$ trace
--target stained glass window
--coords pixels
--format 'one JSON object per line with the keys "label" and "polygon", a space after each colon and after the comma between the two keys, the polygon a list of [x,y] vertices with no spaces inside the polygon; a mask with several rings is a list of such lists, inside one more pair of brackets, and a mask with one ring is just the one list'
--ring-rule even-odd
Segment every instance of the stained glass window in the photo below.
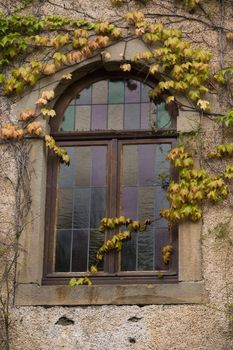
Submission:
{"label": "stained glass window", "polygon": [[104,80],[95,83],[80,92],[67,108],[64,114],[63,121],[60,128],[61,131],[77,131],[100,130],[119,130],[142,129],[150,129],[152,124],[158,128],[171,128],[171,120],[170,115],[165,106],[164,102],[157,104],[150,102],[148,94],[150,87],[144,83],[134,80]]}
{"label": "stained glass window", "polygon": [[[171,165],[166,156],[172,146],[173,138],[159,139],[155,136],[145,137],[152,125],[161,129],[171,129],[173,124],[169,113],[164,102],[155,103],[149,99],[148,93],[150,88],[147,84],[131,79],[107,79],[90,84],[77,94],[66,108],[59,131],[66,132],[59,144],[68,151],[70,158],[70,167],[60,164],[56,177],[57,184],[56,205],[56,215],[54,215],[55,239],[55,251],[52,258],[55,274],[66,273],[77,275],[81,273],[88,273],[90,266],[96,263],[96,252],[106,239],[111,238],[111,233],[100,233],[98,229],[100,221],[103,217],[123,215],[139,221],[149,219],[153,222],[145,233],[135,233],[132,239],[124,244],[121,253],[112,253],[98,266],[99,270],[96,276],[117,275],[124,276],[125,273],[152,273],[158,271],[170,274],[170,264],[164,264],[162,257],[162,246],[172,243],[173,237],[166,221],[160,217],[160,209],[168,207],[166,191],[170,179]],[[105,130],[100,139],[95,136],[101,130]],[[80,139],[79,135],[84,130],[87,137]],[[116,131],[123,131],[126,136],[122,137],[122,133]]]}

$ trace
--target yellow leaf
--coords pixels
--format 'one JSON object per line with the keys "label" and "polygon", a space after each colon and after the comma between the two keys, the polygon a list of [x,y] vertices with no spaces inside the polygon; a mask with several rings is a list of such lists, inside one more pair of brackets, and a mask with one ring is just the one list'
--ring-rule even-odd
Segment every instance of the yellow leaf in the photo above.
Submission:
{"label": "yellow leaf", "polygon": [[42,108],[41,110],[41,114],[45,116],[54,117],[56,114],[55,110],[51,109]]}
{"label": "yellow leaf", "polygon": [[158,64],[154,64],[150,66],[150,70],[149,70],[151,74],[154,74],[158,72],[159,70],[159,65]]}
{"label": "yellow leaf", "polygon": [[120,69],[124,71],[124,72],[129,71],[131,71],[131,64],[130,64],[124,63],[126,64],[122,64],[120,67]]}
{"label": "yellow leaf", "polygon": [[210,111],[210,104],[209,102],[205,100],[199,99],[197,102],[197,106],[200,107],[201,110],[206,111]]}
{"label": "yellow leaf", "polygon": [[47,99],[45,100],[50,101],[54,98],[54,94],[55,95],[53,90],[49,90],[47,91],[43,91],[41,95],[42,100],[43,99]]}
{"label": "yellow leaf", "polygon": [[64,74],[62,77],[62,79],[64,79],[68,80],[72,79],[72,74],[70,73],[66,73],[68,74]]}

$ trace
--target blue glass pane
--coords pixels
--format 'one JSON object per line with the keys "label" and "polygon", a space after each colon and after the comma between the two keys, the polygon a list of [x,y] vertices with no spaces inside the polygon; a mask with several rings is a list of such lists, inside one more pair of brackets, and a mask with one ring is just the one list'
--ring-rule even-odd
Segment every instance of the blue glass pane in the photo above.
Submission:
{"label": "blue glass pane", "polygon": [[91,86],[87,88],[82,90],[78,96],[77,96],[76,100],[76,104],[79,105],[88,105],[92,103],[92,86]]}

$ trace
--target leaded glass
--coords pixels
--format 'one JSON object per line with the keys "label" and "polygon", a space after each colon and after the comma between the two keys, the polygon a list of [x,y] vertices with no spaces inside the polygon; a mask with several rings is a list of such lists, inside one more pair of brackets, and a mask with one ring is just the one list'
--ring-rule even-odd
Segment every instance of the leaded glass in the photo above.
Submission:
{"label": "leaded glass", "polygon": [[158,104],[151,102],[148,95],[150,88],[147,84],[131,79],[124,80],[114,79],[109,79],[96,82],[81,91],[66,109],[60,129],[65,132],[74,131],[103,130],[141,130],[151,129],[151,127],[160,128],[171,128],[171,118],[169,113],[166,109],[165,103],[162,102]]}
{"label": "leaded glass", "polygon": [[[107,163],[107,146],[87,146],[67,147],[66,150],[71,157],[72,175],[68,169],[65,169],[65,165],[61,164],[60,169],[58,185],[57,218],[56,253],[55,268],[56,272],[87,271],[90,263],[89,258],[93,263],[94,259],[94,248],[98,248],[104,240],[103,235],[100,235],[96,229],[99,225],[100,219],[106,215],[106,195],[107,173],[106,169]],[[64,264],[62,261],[62,256],[64,256]],[[64,172],[68,170],[68,175]]]}
{"label": "leaded glass", "polygon": [[[121,271],[151,271],[161,269],[165,270],[169,267],[162,263],[161,252],[163,246],[169,243],[169,234],[168,225],[165,220],[160,218],[159,212],[161,208],[167,207],[166,190],[164,187],[163,179],[168,175],[170,164],[166,159],[167,153],[171,147],[171,144],[160,144],[146,143],[148,144],[123,145],[121,161],[122,165],[121,190],[121,214],[136,220],[141,220],[150,219],[152,224],[147,232],[135,234],[133,240],[127,242],[126,247],[124,244],[121,259]],[[159,172],[164,175],[159,176]],[[163,237],[160,233],[163,232]]]}

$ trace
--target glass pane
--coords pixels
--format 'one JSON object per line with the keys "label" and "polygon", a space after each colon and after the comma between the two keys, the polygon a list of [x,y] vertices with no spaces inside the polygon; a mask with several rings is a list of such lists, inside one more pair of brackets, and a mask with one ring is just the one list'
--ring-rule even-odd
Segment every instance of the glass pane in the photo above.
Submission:
{"label": "glass pane", "polygon": [[59,175],[59,187],[62,188],[69,188],[73,186],[74,182],[75,173],[75,169],[77,165],[77,161],[76,156],[74,149],[75,148],[70,147],[66,147],[68,148],[65,148],[70,158],[70,165],[68,166],[64,164],[60,164]]}
{"label": "glass pane", "polygon": [[72,221],[73,201],[73,190],[70,188],[66,188],[64,189],[59,189],[58,191],[58,195],[57,224],[57,228],[62,229],[71,229],[72,227]]}
{"label": "glass pane", "polygon": [[124,153],[122,163],[123,163],[123,167],[122,172],[123,172],[122,177],[122,184],[125,186],[136,186],[137,184],[138,164],[138,147],[139,146],[135,145],[124,146]]}
{"label": "glass pane", "polygon": [[150,129],[152,125],[157,128],[167,128],[171,127],[171,119],[164,102],[156,105],[149,99],[148,93],[151,88],[147,85],[139,81],[131,79],[113,80],[109,79],[96,82],[89,87],[82,90],[70,104],[65,112],[63,121],[61,127],[61,131],[71,131],[75,130],[79,131],[98,130],[115,130]]}
{"label": "glass pane", "polygon": [[140,104],[126,104],[125,107],[125,116],[124,125],[124,129],[140,129]]}
{"label": "glass pane", "polygon": [[108,105],[108,129],[116,130],[120,130],[123,129],[123,123],[124,105],[122,104],[110,104],[112,105]]}
{"label": "glass pane", "polygon": [[131,240],[124,243],[123,248],[121,254],[121,271],[134,271],[136,270],[137,258],[137,233],[133,235]]}
{"label": "glass pane", "polygon": [[141,102],[149,102],[149,96],[148,94],[151,89],[148,85],[144,84],[141,84]]}
{"label": "glass pane", "polygon": [[[90,232],[89,251],[89,269],[91,265],[95,265],[96,263],[96,255],[97,251],[103,243],[104,241],[104,233],[101,233],[97,230],[91,230]],[[103,270],[103,262],[99,262],[101,263],[98,263],[98,270]]]}
{"label": "glass pane", "polygon": [[74,230],[73,232],[73,236],[72,257],[72,271],[80,272],[84,272],[87,271],[87,265],[88,245],[88,230]]}
{"label": "glass pane", "polygon": [[105,200],[106,195],[106,191],[105,188],[92,188],[91,195],[91,219],[90,226],[91,228],[95,228],[99,227],[100,223],[100,221],[104,216],[105,218],[106,199]]}
{"label": "glass pane", "polygon": [[147,231],[142,233],[138,233],[138,263],[137,270],[142,271],[150,271],[154,269],[154,239],[153,230],[151,229]]}
{"label": "glass pane", "polygon": [[147,187],[139,187],[138,190],[138,219],[141,220],[149,219],[152,220],[154,219],[155,203],[155,187],[149,186]]}
{"label": "glass pane", "polygon": [[[121,254],[121,267],[122,271],[152,271],[156,269],[169,269],[163,264],[161,250],[164,245],[168,243],[168,222],[160,217],[160,209],[168,207],[168,202],[166,198],[166,192],[158,172],[165,172],[168,176],[170,169],[170,163],[165,158],[171,146],[170,144],[139,144],[137,145],[124,145],[122,149],[122,160],[121,165],[122,169],[121,184],[121,213],[130,218],[142,221],[149,219],[153,222],[146,232],[140,233],[134,236],[132,241],[127,242]],[[165,232],[164,237],[161,237],[161,232]]]}
{"label": "glass pane", "polygon": [[91,147],[86,146],[88,147],[82,147],[76,148],[77,155],[76,174],[76,186],[83,186],[85,187],[90,186],[91,180],[92,161],[91,154]]}
{"label": "glass pane", "polygon": [[91,106],[81,105],[83,106],[76,106],[76,113],[75,126],[75,130],[80,131],[85,131],[90,130],[91,120]]}
{"label": "glass pane", "polygon": [[92,90],[92,86],[91,86],[87,88],[86,88],[81,91],[79,95],[77,95],[76,100],[76,104],[79,105],[87,105],[91,104],[91,100],[92,96],[91,97],[92,93],[91,95]]}
{"label": "glass pane", "polygon": [[107,129],[107,105],[93,105],[92,108],[92,112],[91,129],[94,130],[102,130]]}
{"label": "glass pane", "polygon": [[[61,166],[58,182],[58,196],[57,225],[58,231],[56,245],[57,243],[55,266],[56,271],[65,271],[84,272],[88,270],[90,262],[95,264],[95,256],[97,248],[103,243],[103,234],[98,233],[96,229],[99,227],[100,221],[106,214],[106,193],[107,173],[106,169],[107,163],[107,146],[79,146],[75,147],[70,147],[66,148],[71,157],[72,163],[70,168]],[[61,256],[64,255],[64,264]],[[100,268],[103,268],[103,264],[100,264]]]}
{"label": "glass pane", "polygon": [[89,223],[90,213],[90,200],[91,192],[90,188],[76,188],[74,192],[74,220],[73,224],[74,228],[80,229],[81,228],[88,228],[90,227]]}
{"label": "glass pane", "polygon": [[147,144],[149,145],[140,145],[138,146],[139,166],[139,185],[150,185],[154,184],[155,180],[155,145],[151,144]]}
{"label": "glass pane", "polygon": [[108,103],[113,104],[120,103],[124,103],[124,81],[118,81],[110,80],[109,83],[109,90]]}
{"label": "glass pane", "polygon": [[169,113],[166,109],[165,107],[165,103],[163,102],[158,105],[157,106],[157,122],[156,124],[157,128],[170,128],[171,126],[171,118]]}
{"label": "glass pane", "polygon": [[71,237],[72,231],[70,230],[57,230],[56,243],[56,254],[55,267],[55,271],[60,272],[69,272],[70,270],[70,265],[71,245]]}
{"label": "glass pane", "polygon": [[93,84],[92,93],[92,103],[95,104],[107,104],[108,94],[108,82],[106,79],[105,81],[101,81]]}
{"label": "glass pane", "polygon": [[68,106],[64,114],[62,124],[61,123],[60,131],[70,131],[74,130],[74,126],[75,110],[75,106],[71,105],[69,106]]}
{"label": "glass pane", "polygon": [[121,210],[123,215],[132,219],[136,219],[137,217],[137,203],[138,191],[137,187],[124,187],[122,191],[122,205]]}
{"label": "glass pane", "polygon": [[156,179],[156,183],[160,183],[162,187],[169,183],[170,173],[170,161],[166,159],[168,153],[171,149],[171,144],[158,144],[160,145],[156,145],[156,153],[155,157],[156,161],[155,163]]}
{"label": "glass pane", "polygon": [[91,148],[92,154],[92,180],[91,182],[93,187],[101,187],[106,185],[106,162],[107,150],[105,146],[96,146]]}
{"label": "glass pane", "polygon": [[140,82],[135,80],[127,80],[125,83],[125,102],[128,103],[136,103],[140,102]]}

